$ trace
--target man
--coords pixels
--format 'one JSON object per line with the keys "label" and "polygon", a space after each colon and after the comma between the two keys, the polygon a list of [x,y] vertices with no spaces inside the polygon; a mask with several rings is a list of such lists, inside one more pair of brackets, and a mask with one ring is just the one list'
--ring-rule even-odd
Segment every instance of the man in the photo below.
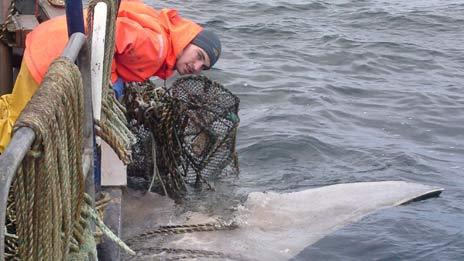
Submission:
{"label": "man", "polygon": [[[179,16],[176,10],[166,9],[158,11],[140,2],[123,1],[120,6],[116,23],[115,42],[115,51],[111,73],[111,82],[143,81],[153,76],[157,76],[164,79],[172,76],[175,70],[180,74],[196,74],[213,66],[219,58],[221,51],[221,44],[218,37],[213,33],[203,29],[195,23]],[[21,68],[12,93],[0,97],[0,154],[4,151],[9,142],[14,123],[42,81],[49,66],[54,59],[60,56],[68,40],[65,17],[59,17],[45,22],[36,27],[26,38],[26,47]]]}

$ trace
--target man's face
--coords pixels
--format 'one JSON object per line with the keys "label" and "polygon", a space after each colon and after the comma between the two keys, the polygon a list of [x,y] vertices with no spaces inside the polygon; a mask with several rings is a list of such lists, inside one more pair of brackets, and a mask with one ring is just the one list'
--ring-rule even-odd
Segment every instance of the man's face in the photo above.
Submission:
{"label": "man's face", "polygon": [[176,69],[180,75],[189,74],[199,74],[203,70],[209,68],[210,62],[209,58],[205,51],[199,47],[193,44],[189,44],[183,51],[178,58],[176,62]]}

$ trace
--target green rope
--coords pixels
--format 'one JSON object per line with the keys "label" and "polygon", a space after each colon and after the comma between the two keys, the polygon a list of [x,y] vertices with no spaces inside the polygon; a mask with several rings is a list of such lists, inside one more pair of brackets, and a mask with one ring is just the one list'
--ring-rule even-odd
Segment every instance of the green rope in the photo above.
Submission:
{"label": "green rope", "polygon": [[84,182],[82,168],[83,134],[83,88],[80,73],[76,65],[66,58],[59,58],[52,63],[40,87],[20,116],[15,125],[15,131],[22,127],[28,127],[34,130],[36,138],[32,146],[32,152],[27,154],[14,178],[13,185],[13,193],[15,214],[10,213],[9,222],[14,224],[9,226],[16,231],[8,231],[16,236],[17,250],[16,258],[23,260],[65,260],[69,254],[72,237],[77,233],[75,224],[79,222],[83,198]]}
{"label": "green rope", "polygon": [[99,217],[95,210],[91,208],[89,208],[90,216],[92,220],[110,240],[114,242],[125,251],[129,254],[131,255],[135,255],[136,253],[125,243],[107,227],[104,223]]}
{"label": "green rope", "polygon": [[[118,4],[117,6],[117,1],[105,0],[92,0],[88,2],[89,8],[89,14],[87,18],[87,26],[89,32],[92,32],[94,9],[97,3],[102,2],[107,3],[107,13],[105,43],[103,71],[102,93],[102,116],[100,122],[96,123],[101,128],[96,134],[108,143],[122,161],[127,165],[131,159],[131,146],[136,143],[136,138],[127,127],[127,123],[124,106],[115,98],[114,92],[111,87],[111,66],[113,59],[115,48],[115,30]],[[92,35],[88,35],[88,41],[92,42]]]}

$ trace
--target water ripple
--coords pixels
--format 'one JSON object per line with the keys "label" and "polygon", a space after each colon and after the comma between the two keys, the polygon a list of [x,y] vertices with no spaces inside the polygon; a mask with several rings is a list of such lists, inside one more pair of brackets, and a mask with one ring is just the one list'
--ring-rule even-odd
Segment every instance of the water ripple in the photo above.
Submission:
{"label": "water ripple", "polygon": [[219,33],[223,43],[223,53],[214,70],[205,72],[241,97],[240,114],[240,125],[237,145],[241,167],[241,176],[237,182],[239,198],[247,192],[269,190],[290,191],[330,184],[357,181],[404,180],[445,187],[445,192],[439,198],[373,215],[325,239],[299,256],[303,260],[319,259],[354,260],[390,259],[395,260],[460,260],[464,254],[464,212],[462,195],[464,163],[464,95],[462,91],[464,80],[464,29],[464,2],[459,0],[413,0],[329,1],[239,0],[177,1],[169,0],[152,4],[174,6],[182,14]]}

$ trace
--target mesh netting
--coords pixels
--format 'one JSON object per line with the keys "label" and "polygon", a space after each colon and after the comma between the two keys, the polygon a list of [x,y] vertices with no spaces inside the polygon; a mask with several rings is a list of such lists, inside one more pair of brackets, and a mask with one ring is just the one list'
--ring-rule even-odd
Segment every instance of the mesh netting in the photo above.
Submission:
{"label": "mesh netting", "polygon": [[126,86],[125,102],[128,109],[128,116],[134,126],[142,125],[151,132],[156,150],[152,151],[155,161],[154,176],[157,183],[165,192],[171,195],[177,195],[186,189],[185,185],[189,184],[198,187],[202,184],[209,184],[208,180],[227,170],[238,175],[238,162],[235,150],[235,143],[237,129],[239,122],[238,112],[239,98],[218,83],[211,80],[204,76],[189,76],[176,80],[169,89],[157,88],[150,82],[136,84],[132,83]]}

